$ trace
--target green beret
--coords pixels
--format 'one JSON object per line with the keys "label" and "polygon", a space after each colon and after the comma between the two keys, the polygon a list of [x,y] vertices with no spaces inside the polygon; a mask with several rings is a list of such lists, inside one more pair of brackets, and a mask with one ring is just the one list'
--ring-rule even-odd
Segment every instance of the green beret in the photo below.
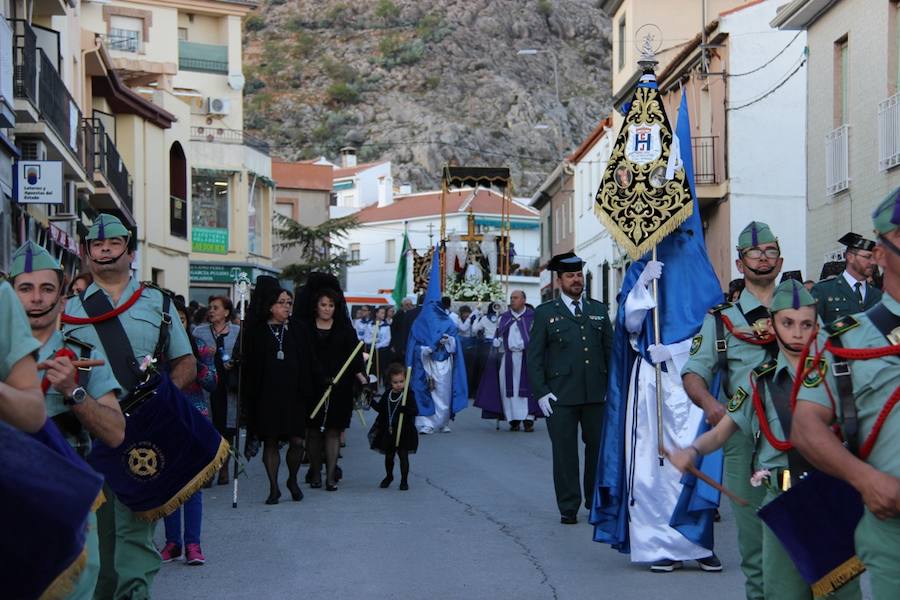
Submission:
{"label": "green beret", "polygon": [[130,238],[130,232],[117,217],[105,213],[101,213],[92,225],[84,239],[87,240],[104,240],[119,237]]}
{"label": "green beret", "polygon": [[778,285],[774,293],[772,301],[769,309],[772,314],[784,309],[798,309],[804,306],[815,306],[816,300],[805,287],[801,282],[794,279],[789,279]]}
{"label": "green beret", "polygon": [[778,241],[767,224],[759,222],[753,221],[745,227],[739,235],[737,249],[741,250],[757,246],[764,243],[769,243]]}
{"label": "green beret", "polygon": [[35,271],[48,270],[61,271],[63,270],[59,262],[44,248],[32,241],[28,241],[15,251],[13,255],[9,275],[11,279],[23,273],[30,273]]}
{"label": "green beret", "polygon": [[900,226],[900,186],[891,192],[885,197],[872,214],[873,223],[875,231],[880,235],[887,234]]}

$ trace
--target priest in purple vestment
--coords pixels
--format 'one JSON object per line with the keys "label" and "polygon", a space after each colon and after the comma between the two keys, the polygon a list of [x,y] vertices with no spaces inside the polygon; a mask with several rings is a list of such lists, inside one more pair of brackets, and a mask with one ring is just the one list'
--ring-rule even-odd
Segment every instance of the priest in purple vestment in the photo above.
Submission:
{"label": "priest in purple vestment", "polygon": [[509,309],[501,315],[493,343],[493,348],[477,391],[475,405],[482,409],[482,418],[507,420],[511,431],[519,431],[522,425],[527,433],[533,431],[535,416],[541,414],[530,390],[527,375],[525,349],[530,338],[530,331],[535,311],[526,305],[526,296],[523,290],[514,290],[510,296]]}

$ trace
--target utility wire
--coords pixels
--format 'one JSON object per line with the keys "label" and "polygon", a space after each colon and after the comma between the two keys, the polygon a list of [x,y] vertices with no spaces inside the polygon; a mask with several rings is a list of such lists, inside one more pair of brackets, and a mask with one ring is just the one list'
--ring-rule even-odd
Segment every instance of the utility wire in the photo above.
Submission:
{"label": "utility wire", "polygon": [[799,31],[783,48],[770,59],[758,67],[743,73],[736,73],[728,74],[728,77],[739,77],[749,75],[757,72],[768,66],[786,51],[800,35],[803,31]]}
{"label": "utility wire", "polygon": [[729,107],[725,110],[730,111],[741,110],[759,102],[766,98],[775,92],[788,82],[806,63],[805,55],[803,58],[793,71],[790,72],[781,82],[764,94],[756,99],[735,107]]}

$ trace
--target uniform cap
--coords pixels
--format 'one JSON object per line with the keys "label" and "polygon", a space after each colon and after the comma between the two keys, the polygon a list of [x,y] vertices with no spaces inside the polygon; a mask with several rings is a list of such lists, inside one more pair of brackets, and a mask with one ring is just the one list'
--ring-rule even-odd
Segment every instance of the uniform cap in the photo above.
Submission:
{"label": "uniform cap", "polygon": [[872,214],[873,223],[875,231],[880,235],[887,234],[900,226],[900,186],[885,197]]}
{"label": "uniform cap", "polygon": [[59,262],[44,248],[34,242],[29,240],[15,251],[13,255],[9,275],[11,279],[23,273],[30,273],[35,271],[46,270],[62,271],[63,270]]}
{"label": "uniform cap", "polygon": [[104,240],[119,237],[130,238],[130,232],[117,217],[105,213],[101,213],[92,225],[84,239],[87,240]]}
{"label": "uniform cap", "polygon": [[804,306],[815,306],[816,300],[805,287],[802,283],[794,279],[790,279],[783,282],[777,286],[770,307],[770,312],[773,314],[781,310],[788,309],[798,309]]}
{"label": "uniform cap", "polygon": [[757,246],[764,243],[770,243],[778,241],[767,224],[761,222],[751,221],[742,231],[739,235],[737,249],[741,250]]}
{"label": "uniform cap", "polygon": [[849,232],[839,239],[838,242],[844,245],[849,249],[857,249],[867,251],[871,251],[875,246],[875,242],[865,238],[853,232]]}
{"label": "uniform cap", "polygon": [[557,273],[570,272],[576,272],[581,271],[584,263],[583,260],[572,252],[566,252],[568,253],[559,254],[552,257],[548,264],[548,269]]}

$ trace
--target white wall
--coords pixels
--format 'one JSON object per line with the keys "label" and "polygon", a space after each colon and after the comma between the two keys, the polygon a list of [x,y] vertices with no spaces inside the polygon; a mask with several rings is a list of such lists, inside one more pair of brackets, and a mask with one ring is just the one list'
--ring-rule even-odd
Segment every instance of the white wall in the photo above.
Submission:
{"label": "white wall", "polygon": [[[782,0],[769,0],[721,18],[720,29],[729,33],[729,80],[727,121],[729,196],[732,246],[736,245],[740,231],[752,220],[768,223],[779,240],[784,258],[784,271],[802,270],[804,278],[810,278],[806,270],[806,65],[770,95],[744,108],[737,108],[761,97],[781,83],[800,62],[806,42],[806,33],[793,31],[779,31],[768,26]],[[747,76],[734,76],[759,68],[786,47],[784,52],[763,68]],[[732,261],[732,278],[740,277]],[[721,80],[711,80],[711,85],[722,85]]]}

